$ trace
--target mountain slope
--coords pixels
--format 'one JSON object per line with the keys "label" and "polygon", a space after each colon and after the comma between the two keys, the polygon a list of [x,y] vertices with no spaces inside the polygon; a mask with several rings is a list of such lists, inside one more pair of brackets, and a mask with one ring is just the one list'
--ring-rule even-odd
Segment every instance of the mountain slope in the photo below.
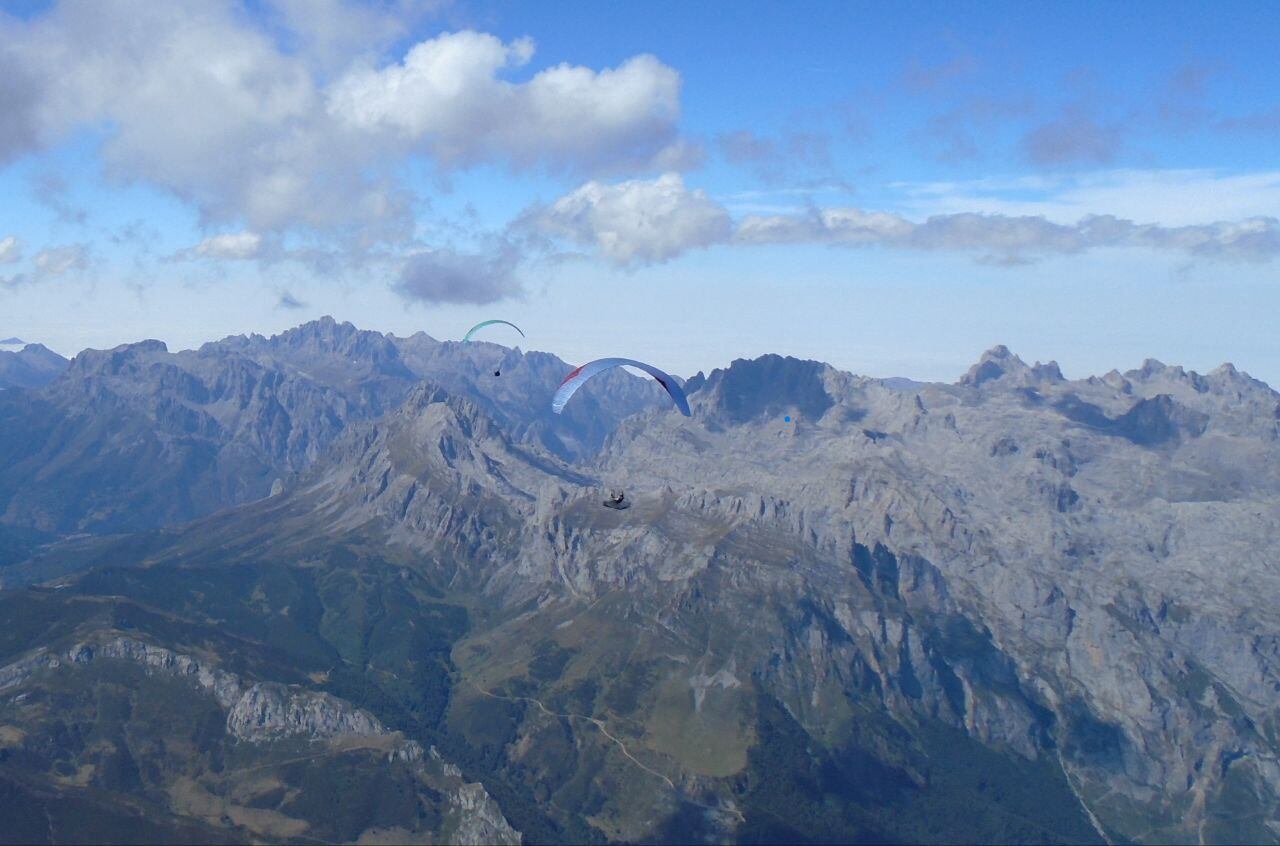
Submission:
{"label": "mountain slope", "polygon": [[[336,701],[460,766],[465,779],[482,782],[512,826],[533,840],[1040,842],[1275,842],[1280,826],[1276,696],[1279,621],[1270,598],[1279,595],[1280,395],[1228,366],[1203,376],[1150,362],[1135,371],[1076,382],[997,347],[955,385],[887,383],[776,355],[740,362],[689,383],[692,419],[659,406],[621,420],[592,460],[567,462],[459,375],[462,390],[422,383],[380,418],[351,422],[275,495],[167,532],[53,548],[39,561],[10,565],[30,579],[63,575],[56,589],[6,590],[0,597],[23,605],[59,598],[14,655],[61,654],[85,638],[79,609],[114,603],[164,611],[202,635],[150,628],[144,641],[179,656],[198,647],[237,675]],[[622,513],[601,507],[603,489],[623,485],[633,506]],[[34,716],[18,716],[13,727],[34,738]],[[114,622],[94,637],[124,636]],[[187,813],[181,825],[211,824]]]}

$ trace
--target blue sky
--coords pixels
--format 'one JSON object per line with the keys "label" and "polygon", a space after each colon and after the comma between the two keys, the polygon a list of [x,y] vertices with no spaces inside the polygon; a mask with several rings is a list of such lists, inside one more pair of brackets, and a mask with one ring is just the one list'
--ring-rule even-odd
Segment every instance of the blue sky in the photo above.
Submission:
{"label": "blue sky", "polygon": [[238,332],[275,332],[325,313],[379,330],[457,338],[473,321],[499,315],[523,325],[528,344],[576,362],[601,355],[639,356],[684,374],[770,351],[816,358],[862,374],[953,380],[986,348],[1003,342],[1027,359],[1056,359],[1070,377],[1136,366],[1147,356],[1205,371],[1226,360],[1280,385],[1280,349],[1272,329],[1280,309],[1280,108],[1280,18],[1262,4],[444,3],[271,0],[155,4],[123,0],[8,3],[0,14],[0,109],[0,335],[40,341],[64,353],[154,337],[180,349]]}

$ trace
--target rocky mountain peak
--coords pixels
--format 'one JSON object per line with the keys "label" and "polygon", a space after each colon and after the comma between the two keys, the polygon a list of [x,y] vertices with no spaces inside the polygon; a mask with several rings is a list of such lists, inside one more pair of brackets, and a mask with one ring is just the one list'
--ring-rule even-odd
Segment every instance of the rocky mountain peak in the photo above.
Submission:
{"label": "rocky mountain peak", "polygon": [[1203,378],[1216,387],[1247,391],[1252,390],[1258,390],[1273,393],[1272,389],[1265,383],[1236,368],[1232,363],[1226,362],[1213,370]]}
{"label": "rocky mountain peak", "polygon": [[697,382],[694,389],[708,398],[701,404],[712,408],[729,423],[741,424],[764,415],[774,415],[791,408],[814,421],[835,403],[825,387],[824,376],[829,367],[820,362],[770,354],[751,360],[737,359],[726,369],[715,369],[705,380],[705,386]]}
{"label": "rocky mountain peak", "polygon": [[1018,356],[1002,344],[996,346],[985,352],[960,380],[959,384],[976,387],[986,383],[1004,379],[1010,379],[1023,386],[1051,383],[1066,382],[1057,361],[1042,363],[1038,361],[1030,367]]}
{"label": "rocky mountain peak", "polygon": [[492,427],[492,419],[473,402],[465,397],[454,394],[431,382],[424,382],[411,390],[400,410],[401,415],[414,415],[419,414],[434,405],[446,405],[453,413],[453,417],[466,435],[487,433]]}
{"label": "rocky mountain peak", "polygon": [[1044,381],[1059,382],[1066,381],[1057,362],[1052,360],[1043,364],[1037,361],[1031,368],[1031,373],[1038,379]]}
{"label": "rocky mountain peak", "polygon": [[1003,378],[1012,374],[1026,374],[1031,370],[1021,359],[1004,345],[1000,344],[986,351],[961,379],[960,384],[974,387]]}
{"label": "rocky mountain peak", "polygon": [[1151,382],[1161,380],[1186,383],[1191,385],[1195,390],[1203,392],[1207,387],[1202,376],[1194,371],[1188,371],[1180,365],[1167,365],[1155,359],[1147,358],[1139,369],[1129,371],[1124,375],[1134,382]]}
{"label": "rocky mountain peak", "polygon": [[1152,358],[1147,358],[1143,362],[1140,368],[1135,371],[1129,371],[1130,374],[1139,378],[1149,378],[1154,375],[1162,373],[1168,369],[1168,366],[1156,359]]}
{"label": "rocky mountain peak", "polygon": [[120,345],[108,350],[85,350],[77,354],[71,361],[69,367],[70,372],[79,376],[104,375],[116,374],[133,369],[143,362],[161,355],[167,355],[169,351],[164,341],[149,339],[133,343]]}

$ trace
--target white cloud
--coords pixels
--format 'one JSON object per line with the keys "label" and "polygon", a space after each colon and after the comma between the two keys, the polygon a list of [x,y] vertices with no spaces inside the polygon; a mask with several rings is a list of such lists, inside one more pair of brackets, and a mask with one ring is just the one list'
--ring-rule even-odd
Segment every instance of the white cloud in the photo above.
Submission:
{"label": "white cloud", "polygon": [[506,44],[491,34],[466,31],[444,34],[413,46],[402,62],[379,70],[369,67],[354,69],[337,81],[328,94],[328,112],[342,124],[367,133],[390,132],[426,147],[439,162],[458,165],[497,159],[521,168],[540,163],[569,170],[630,169],[671,157],[679,111],[681,76],[651,55],[638,55],[615,68],[598,71],[565,63],[539,72],[526,82],[514,83],[501,78],[503,73],[527,65],[535,50],[532,39],[522,38]]}
{"label": "white cloud", "polygon": [[240,232],[217,235],[209,237],[200,242],[192,251],[197,255],[210,258],[247,260],[258,257],[262,254],[263,240],[259,234],[251,232]]}
{"label": "white cloud", "polygon": [[593,248],[599,256],[622,266],[669,260],[692,249],[715,245],[814,244],[848,247],[878,246],[893,249],[971,253],[980,262],[1000,266],[1015,266],[1037,258],[1108,248],[1145,248],[1227,260],[1264,261],[1280,256],[1280,219],[1270,216],[1172,226],[1139,222],[1112,214],[1086,214],[1067,224],[1040,215],[967,212],[935,214],[918,221],[893,212],[847,207],[808,208],[792,212],[746,215],[734,221],[724,207],[701,191],[688,189],[678,175],[670,174],[651,181],[636,180],[610,185],[592,181],[550,205],[529,210],[516,226],[555,239]]}
{"label": "white cloud", "polygon": [[443,168],[488,163],[592,173],[688,162],[698,149],[678,138],[680,75],[650,55],[635,56],[613,69],[598,70],[563,64],[543,70],[524,83],[507,81],[502,74],[528,61],[534,48],[528,39],[505,44],[494,36],[469,31],[443,35],[412,47],[402,62],[380,70],[368,63],[406,33],[406,22],[426,13],[405,10],[410,0],[367,6],[330,1],[271,0],[264,14],[249,15],[238,0],[156,3],[139,0],[63,0],[44,13],[22,20],[0,16],[0,111],[0,162],[51,146],[86,128],[102,132],[101,159],[110,178],[154,184],[195,205],[206,223],[236,224],[268,236],[301,229],[342,239],[357,250],[377,243],[407,245],[414,241],[413,198],[396,171],[409,155],[427,155]]}
{"label": "white cloud", "polygon": [[20,260],[22,256],[23,243],[16,236],[10,235],[0,240],[0,264],[7,264],[14,263]]}
{"label": "white cloud", "polygon": [[244,220],[256,229],[276,230],[294,226],[332,228],[355,224],[386,236],[409,231],[408,202],[386,181],[364,171],[378,151],[375,145],[359,144],[329,125],[315,81],[302,59],[282,51],[268,34],[250,26],[232,2],[150,3],[127,0],[101,0],[97,2],[65,2],[28,23],[11,24],[6,30],[10,55],[40,94],[38,107],[30,113],[36,138],[47,146],[86,126],[107,129],[100,155],[110,176],[151,182],[193,203],[208,220]]}
{"label": "white cloud", "polygon": [[733,227],[728,212],[701,190],[688,190],[679,174],[670,173],[653,180],[633,180],[611,185],[595,181],[589,182],[550,205],[528,211],[519,225],[547,236],[594,248],[607,259],[619,265],[644,264],[665,261],[691,249],[722,243],[729,239]]}
{"label": "white cloud", "polygon": [[342,71],[353,59],[379,53],[399,38],[406,36],[414,26],[438,11],[445,4],[415,0],[385,0],[375,5],[338,0],[268,0],[268,7],[289,36],[289,45],[297,55],[322,74]]}

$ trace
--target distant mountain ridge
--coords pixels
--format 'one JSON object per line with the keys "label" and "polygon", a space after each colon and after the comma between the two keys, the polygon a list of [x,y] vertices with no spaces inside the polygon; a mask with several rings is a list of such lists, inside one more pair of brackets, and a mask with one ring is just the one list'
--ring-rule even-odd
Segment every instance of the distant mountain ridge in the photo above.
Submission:
{"label": "distant mountain ridge", "polygon": [[26,344],[15,337],[0,343],[0,391],[9,388],[36,388],[46,385],[59,375],[66,367],[68,363],[66,359],[39,344]]}
{"label": "distant mountain ridge", "polygon": [[[418,382],[428,377],[480,402],[520,439],[539,442],[563,457],[583,456],[598,448],[615,421],[660,401],[658,389],[621,371],[602,376],[594,396],[561,415],[552,415],[548,399],[570,366],[546,353],[520,354],[486,343],[440,343],[422,334],[400,339],[323,318],[274,337],[234,336],[193,351],[170,353],[163,341],[145,341],[104,351],[86,350],[72,360],[61,377],[41,390],[0,394],[0,425],[15,434],[0,445],[0,524],[27,526],[48,532],[139,530],[177,523],[268,494],[276,480],[307,468],[340,431],[354,421],[372,419],[399,405]],[[501,379],[490,375],[496,360],[503,360]]]}

